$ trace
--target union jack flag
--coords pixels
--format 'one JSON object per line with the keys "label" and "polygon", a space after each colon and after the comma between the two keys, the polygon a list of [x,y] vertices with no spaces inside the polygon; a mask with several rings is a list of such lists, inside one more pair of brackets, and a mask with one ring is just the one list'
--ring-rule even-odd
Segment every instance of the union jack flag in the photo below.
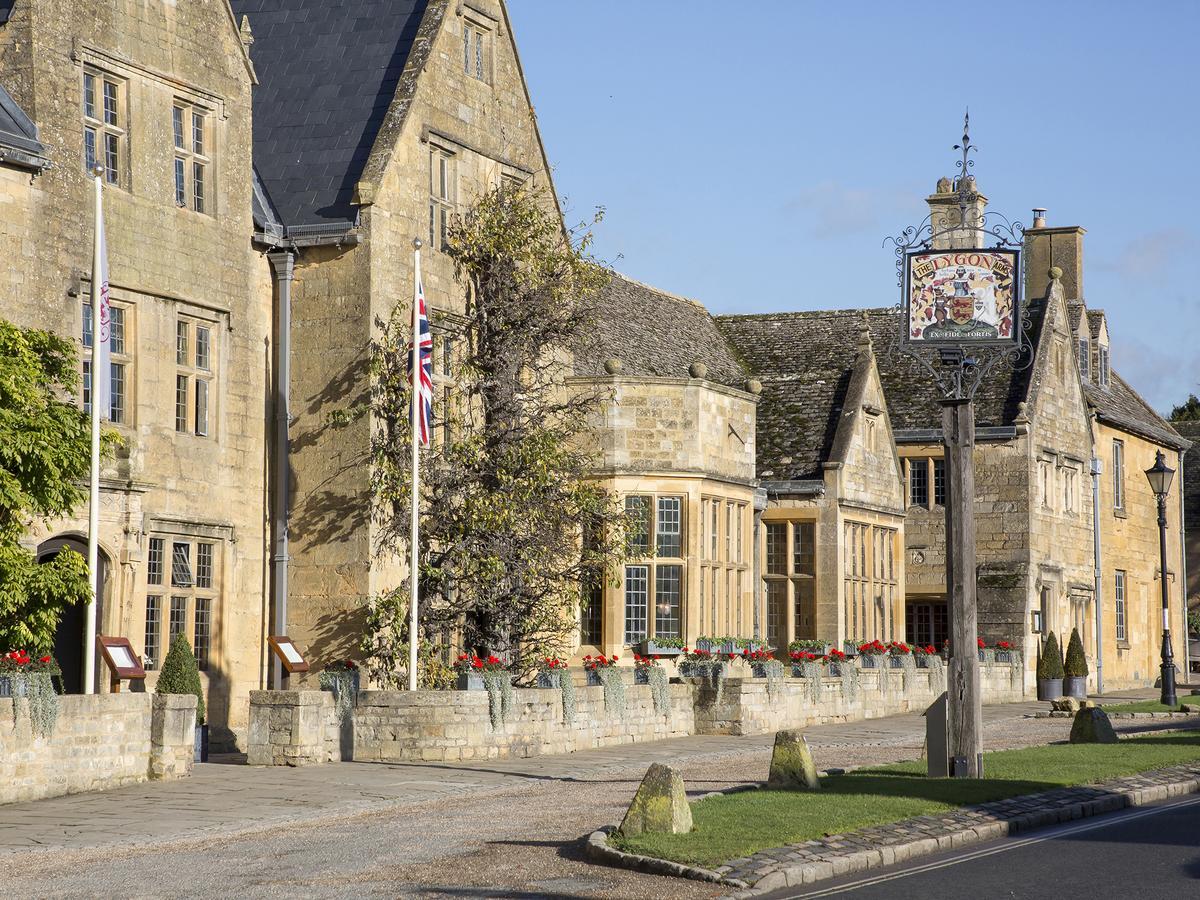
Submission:
{"label": "union jack flag", "polygon": [[419,334],[420,360],[420,385],[413,383],[412,372],[412,352],[409,353],[408,368],[414,400],[419,399],[420,403],[418,408],[419,422],[419,439],[421,448],[429,448],[432,430],[432,401],[433,397],[432,374],[432,340],[422,283],[418,279],[414,307],[414,314],[417,318],[416,328]]}

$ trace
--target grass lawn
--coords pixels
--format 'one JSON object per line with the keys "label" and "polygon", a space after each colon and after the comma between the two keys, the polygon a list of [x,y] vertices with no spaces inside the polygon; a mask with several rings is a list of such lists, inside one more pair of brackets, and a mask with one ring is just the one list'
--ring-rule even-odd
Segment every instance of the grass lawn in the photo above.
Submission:
{"label": "grass lawn", "polygon": [[973,804],[1044,791],[1064,786],[1093,783],[1148,770],[1200,760],[1200,733],[1172,733],[1125,740],[1116,745],[1056,745],[987,753],[984,764],[986,780],[927,779],[924,761],[913,761],[823,778],[821,792],[748,791],[697,801],[692,806],[695,829],[687,835],[642,835],[628,839],[613,835],[612,844],[626,851],[709,867],[762,850]]}
{"label": "grass lawn", "polygon": [[[1161,712],[1178,711],[1178,707],[1168,707],[1155,700],[1148,700],[1129,703],[1116,703],[1103,705],[1100,708],[1109,713]],[[1176,696],[1179,704],[1200,705],[1200,694],[1195,693],[1185,696]]]}

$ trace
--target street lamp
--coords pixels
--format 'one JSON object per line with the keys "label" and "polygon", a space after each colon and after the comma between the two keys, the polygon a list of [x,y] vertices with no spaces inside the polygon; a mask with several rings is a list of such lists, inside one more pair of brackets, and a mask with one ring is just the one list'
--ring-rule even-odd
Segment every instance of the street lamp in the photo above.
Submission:
{"label": "street lamp", "polygon": [[1175,471],[1166,465],[1165,457],[1161,449],[1157,454],[1155,464],[1145,472],[1158,504],[1158,521],[1160,536],[1161,591],[1163,631],[1161,657],[1161,703],[1169,707],[1176,706],[1175,670],[1169,630],[1169,609],[1167,577],[1167,534],[1166,501]]}

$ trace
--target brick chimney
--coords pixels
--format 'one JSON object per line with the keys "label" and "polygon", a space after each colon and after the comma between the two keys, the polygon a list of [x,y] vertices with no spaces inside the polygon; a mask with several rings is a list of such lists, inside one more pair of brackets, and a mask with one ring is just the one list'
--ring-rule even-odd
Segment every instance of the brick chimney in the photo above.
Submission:
{"label": "brick chimney", "polygon": [[1083,300],[1083,238],[1086,230],[1079,226],[1047,227],[1046,209],[1038,208],[1034,212],[1033,226],[1024,231],[1025,270],[1026,274],[1025,297],[1035,299],[1044,297],[1050,280],[1048,272],[1051,267],[1059,267],[1062,271],[1061,279],[1065,300]]}
{"label": "brick chimney", "polygon": [[[979,246],[983,236],[977,231],[957,228],[961,224],[960,203],[958,188],[949,177],[938,179],[936,192],[928,197],[926,201],[930,209],[932,229],[935,234],[951,229],[955,229],[934,239],[933,249],[967,249]],[[967,176],[967,187],[971,194],[966,210],[967,225],[980,226],[988,200],[978,189],[974,176]]]}

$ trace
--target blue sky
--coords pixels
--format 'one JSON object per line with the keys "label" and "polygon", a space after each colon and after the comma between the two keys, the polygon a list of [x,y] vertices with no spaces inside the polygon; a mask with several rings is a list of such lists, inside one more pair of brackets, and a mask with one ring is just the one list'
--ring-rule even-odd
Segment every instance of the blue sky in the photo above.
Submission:
{"label": "blue sky", "polygon": [[1200,391],[1200,167],[1196,162],[1200,133],[1200,2],[1047,2],[995,5],[683,0],[509,0],[510,13],[557,186],[573,222],[603,205],[607,215],[597,232],[596,254],[633,278],[700,300],[716,313],[892,305],[897,298],[892,257],[880,242],[926,214],[924,199],[941,175],[953,175],[964,107],[970,106],[978,183],[994,209],[1028,223],[1032,206],[1047,207],[1049,225],[1086,227],[1084,295],[1090,307],[1106,309],[1113,334],[1113,365],[1160,411]]}

